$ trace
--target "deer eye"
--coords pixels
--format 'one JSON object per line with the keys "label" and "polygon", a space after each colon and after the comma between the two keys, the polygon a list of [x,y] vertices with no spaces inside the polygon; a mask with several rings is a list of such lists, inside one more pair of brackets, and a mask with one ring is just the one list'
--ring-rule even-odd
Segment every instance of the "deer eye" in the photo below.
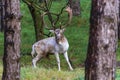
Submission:
{"label": "deer eye", "polygon": [[58,31],[54,32],[57,34],[60,34],[60,32]]}

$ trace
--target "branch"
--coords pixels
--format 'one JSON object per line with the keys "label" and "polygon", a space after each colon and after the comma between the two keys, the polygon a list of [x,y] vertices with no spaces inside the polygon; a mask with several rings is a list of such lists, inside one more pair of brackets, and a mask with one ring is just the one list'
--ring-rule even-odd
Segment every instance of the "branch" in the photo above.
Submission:
{"label": "branch", "polygon": [[52,16],[50,12],[50,8],[48,7],[47,2],[48,1],[44,0],[46,9],[47,14],[51,24],[55,31],[55,27],[54,22]]}
{"label": "branch", "polygon": [[56,15],[57,17],[56,21],[54,22],[55,26],[59,20],[60,17],[63,12],[63,11],[66,6],[64,6],[61,10],[59,14]]}
{"label": "branch", "polygon": [[42,34],[48,37],[51,37],[51,32],[50,32],[47,34],[44,33]]}
{"label": "branch", "polygon": [[40,10],[45,11],[44,7],[39,6],[37,5],[32,1],[26,0],[22,0],[23,2],[27,4],[27,5],[37,9]]}

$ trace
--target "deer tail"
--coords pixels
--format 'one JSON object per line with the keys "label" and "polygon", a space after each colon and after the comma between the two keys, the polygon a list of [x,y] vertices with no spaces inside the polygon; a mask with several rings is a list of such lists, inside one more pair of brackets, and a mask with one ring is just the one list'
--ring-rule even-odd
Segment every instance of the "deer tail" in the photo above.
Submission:
{"label": "deer tail", "polygon": [[35,54],[35,49],[33,44],[31,54],[33,58]]}

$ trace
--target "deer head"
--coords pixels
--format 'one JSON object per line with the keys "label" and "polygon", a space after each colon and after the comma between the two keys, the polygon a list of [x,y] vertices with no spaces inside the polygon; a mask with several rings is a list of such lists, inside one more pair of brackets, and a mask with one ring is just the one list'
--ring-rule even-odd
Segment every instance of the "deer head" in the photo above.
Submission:
{"label": "deer head", "polygon": [[[44,0],[45,5],[44,9],[46,10],[44,10],[42,16],[41,14],[43,22],[45,29],[49,30],[54,29],[52,30],[56,30],[58,27],[57,28],[58,24],[56,23],[60,22],[59,23],[63,23],[59,21],[62,14],[64,10],[68,13],[68,21],[67,19],[66,23],[60,24],[59,25],[59,28],[62,29],[66,27],[71,23],[72,17],[72,10],[68,4],[62,7],[59,13],[53,13],[50,11],[50,7],[48,5],[47,0]],[[52,25],[48,27],[44,20],[44,16],[47,16],[50,22],[50,25]],[[53,17],[54,17],[54,18],[53,19]],[[52,31],[50,31],[50,32],[51,32]],[[54,32],[55,34],[55,31]],[[56,37],[56,34],[55,35]]]}
{"label": "deer head", "polygon": [[51,30],[49,31],[55,34],[56,42],[59,43],[64,41],[64,34],[63,34],[65,30],[66,29],[54,29],[56,30]]}

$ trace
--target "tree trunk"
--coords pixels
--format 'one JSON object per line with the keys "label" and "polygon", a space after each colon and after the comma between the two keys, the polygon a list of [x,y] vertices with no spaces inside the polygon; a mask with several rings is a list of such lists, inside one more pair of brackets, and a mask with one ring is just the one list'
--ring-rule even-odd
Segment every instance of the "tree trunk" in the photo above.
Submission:
{"label": "tree trunk", "polygon": [[73,12],[73,16],[77,16],[80,15],[80,0],[69,0],[70,7],[71,7]]}
{"label": "tree trunk", "polygon": [[118,17],[117,19],[118,13],[118,9],[117,4],[118,6],[118,0],[103,0],[105,1],[97,0],[92,0],[92,6],[90,22],[90,34],[88,48],[87,56],[85,66],[85,80],[115,80],[116,62],[116,57],[117,39],[117,25]]}
{"label": "tree trunk", "polygon": [[119,1],[119,16],[118,27],[118,38],[120,41],[120,0]]}
{"label": "tree trunk", "polygon": [[43,37],[43,27],[44,23],[43,23],[41,14],[34,8],[32,6],[28,5],[28,7],[31,13],[34,23],[35,32],[36,36],[36,41],[41,40],[39,39],[43,39],[44,35]]}
{"label": "tree trunk", "polygon": [[[36,41],[37,41],[44,38],[43,33],[44,32],[43,29],[44,24],[42,18],[41,14],[39,13],[37,9],[32,6],[32,2],[34,1],[30,0],[23,0],[24,3],[26,3],[29,9],[32,16],[32,17],[34,24],[35,33],[36,37]],[[40,2],[42,2],[41,0]]]}
{"label": "tree trunk", "polygon": [[2,29],[2,0],[0,0],[0,32]]}
{"label": "tree trunk", "polygon": [[20,24],[20,17],[21,19],[20,10],[20,4],[19,0],[5,0],[5,26],[4,30],[5,28],[4,35],[4,50],[3,63],[3,67],[4,67],[3,71],[2,80],[20,80],[20,61],[19,63],[20,59],[20,29],[21,31]]}
{"label": "tree trunk", "polygon": [[3,28],[4,24],[4,0],[0,0],[0,31],[3,31],[4,30],[4,26]]}

